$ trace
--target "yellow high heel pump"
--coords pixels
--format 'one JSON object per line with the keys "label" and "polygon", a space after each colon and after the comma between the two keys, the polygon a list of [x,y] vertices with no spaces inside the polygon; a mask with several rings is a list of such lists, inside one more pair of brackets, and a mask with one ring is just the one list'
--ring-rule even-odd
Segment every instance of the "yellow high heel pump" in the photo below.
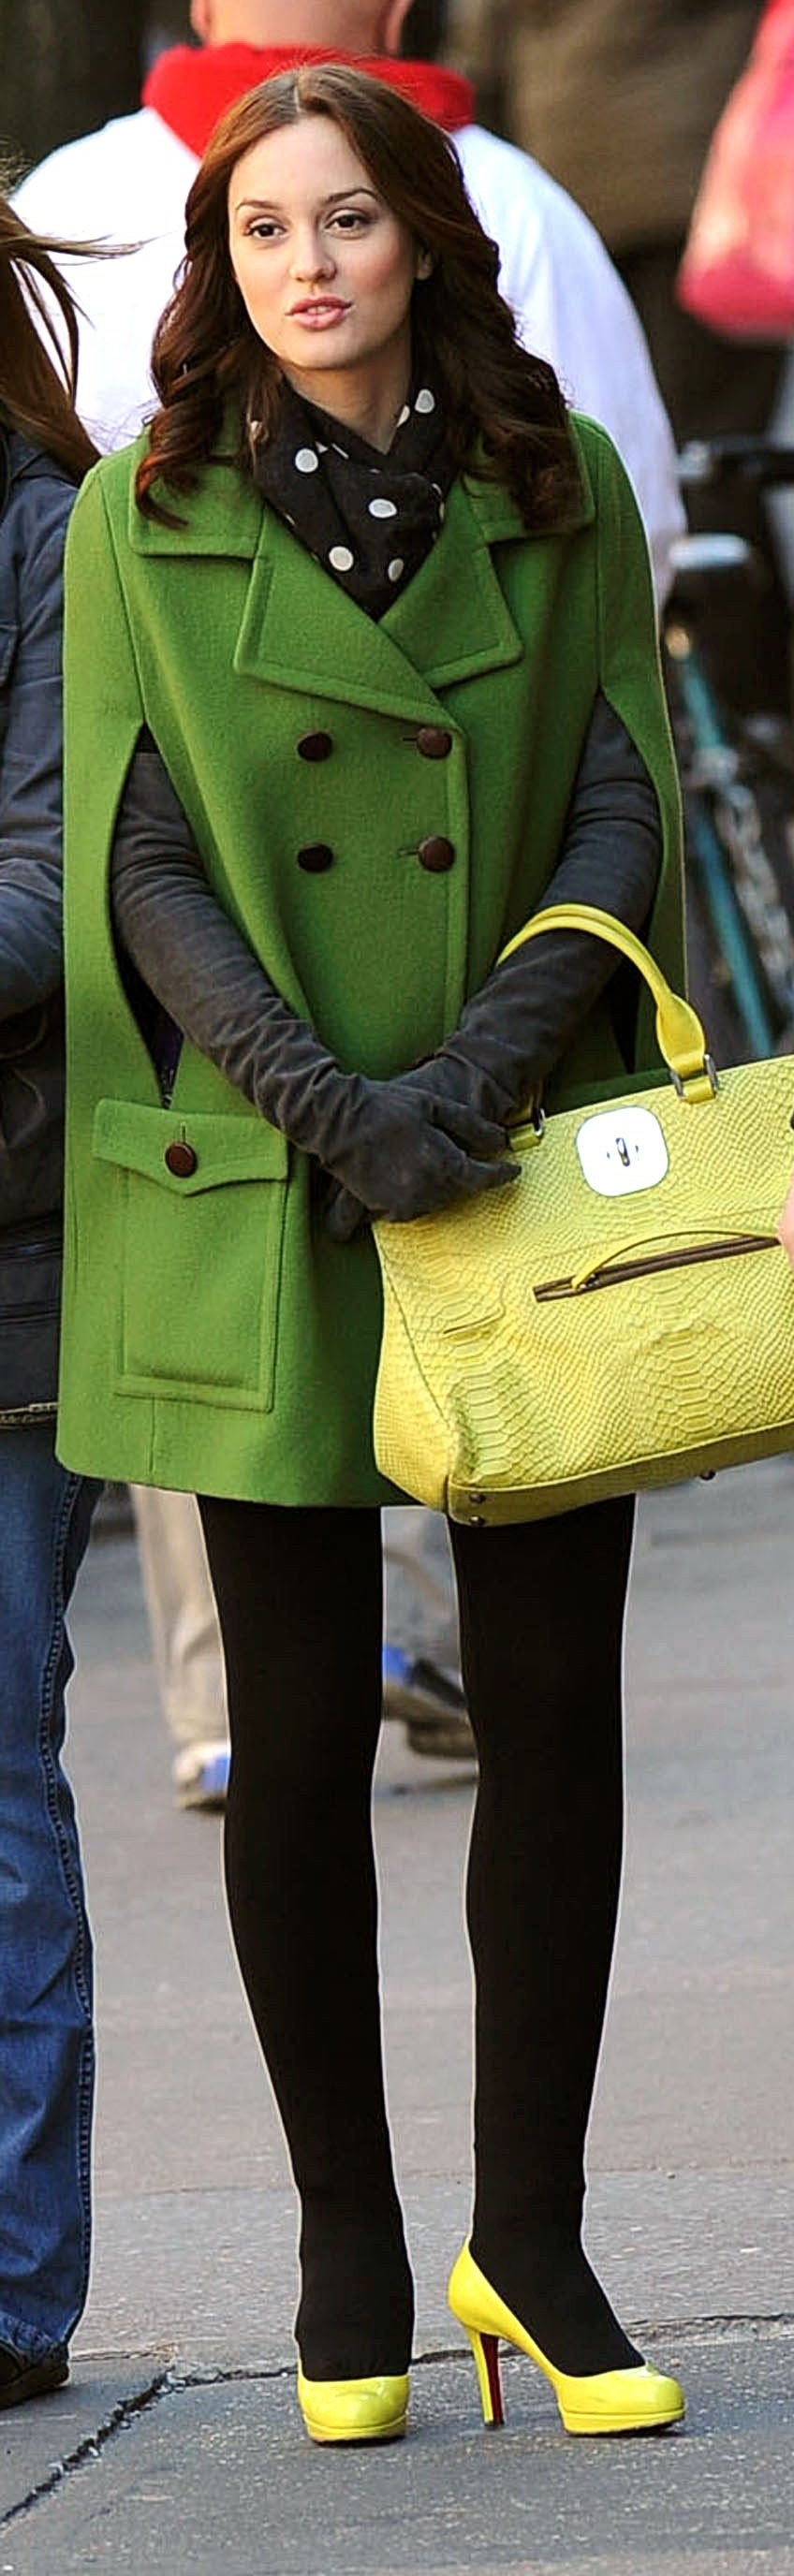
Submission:
{"label": "yellow high heel pump", "polygon": [[448,2302],[454,2316],[466,2330],[474,2355],[485,2424],[496,2428],[504,2423],[498,2352],[500,2339],[529,2356],[553,2387],[565,2430],[573,2434],[616,2434],[658,2429],[679,2422],[686,2411],[683,2391],[674,2379],[660,2374],[645,2364],[584,2376],[573,2376],[556,2368],[488,2282],[474,2260],[467,2243],[455,2263],[448,2286]]}
{"label": "yellow high heel pump", "polygon": [[409,2393],[409,2375],[386,2376],[332,2381],[307,2379],[299,2364],[297,2376],[297,2393],[306,2430],[317,2444],[383,2442],[401,2437],[405,2434]]}

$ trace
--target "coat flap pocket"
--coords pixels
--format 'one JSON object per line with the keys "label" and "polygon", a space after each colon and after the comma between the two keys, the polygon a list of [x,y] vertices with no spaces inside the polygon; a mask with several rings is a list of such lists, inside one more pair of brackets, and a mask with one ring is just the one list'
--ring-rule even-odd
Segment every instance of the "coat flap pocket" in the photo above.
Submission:
{"label": "coat flap pocket", "polygon": [[93,1152],[96,1157],[148,1179],[175,1195],[188,1196],[233,1183],[287,1179],[289,1148],[285,1137],[256,1115],[174,1112],[116,1098],[98,1102],[93,1123]]}

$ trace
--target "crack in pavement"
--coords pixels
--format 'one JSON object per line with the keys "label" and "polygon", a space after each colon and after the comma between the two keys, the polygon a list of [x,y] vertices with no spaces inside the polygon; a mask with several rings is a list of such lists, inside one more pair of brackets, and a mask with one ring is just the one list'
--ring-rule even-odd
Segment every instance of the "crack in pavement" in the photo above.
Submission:
{"label": "crack in pavement", "polygon": [[191,2371],[182,2371],[169,2365],[157,2373],[143,2389],[118,2403],[104,2422],[92,2433],[84,2436],[72,2452],[52,2464],[46,2477],[0,2516],[0,2531],[5,2531],[20,2518],[29,2514],[50,2497],[72,2475],[100,2458],[112,2440],[138,2417],[166,2398],[193,2387],[218,2386],[235,2382],[250,2382],[292,2377],[292,2366],[283,2365],[270,2369],[244,2366]]}
{"label": "crack in pavement", "polygon": [[118,2431],[137,2416],[159,2401],[168,2387],[170,2372],[166,2369],[161,2371],[138,2393],[119,2402],[105,2421],[91,2434],[84,2436],[73,2451],[52,2464],[46,2477],[0,2517],[0,2530],[6,2530],[22,2516],[28,2514],[55,2492],[65,2479],[91,2461],[97,2460]]}
{"label": "crack in pavement", "polygon": [[[171,2364],[163,2368],[137,2393],[120,2401],[94,2432],[83,2437],[74,2450],[52,2464],[46,2477],[0,2516],[0,2532],[29,2515],[50,2498],[69,2477],[99,2460],[116,2436],[165,2399],[193,2389],[292,2379],[294,2365],[250,2366],[180,2368]],[[632,2322],[632,2334],[639,2333],[650,2343],[663,2339],[694,2343],[788,2338],[794,2335],[794,2313],[783,2311],[752,2316],[728,2315],[669,2321],[663,2325]],[[413,2369],[453,2363],[469,2366],[469,2357],[460,2346],[433,2348],[414,2357]]]}

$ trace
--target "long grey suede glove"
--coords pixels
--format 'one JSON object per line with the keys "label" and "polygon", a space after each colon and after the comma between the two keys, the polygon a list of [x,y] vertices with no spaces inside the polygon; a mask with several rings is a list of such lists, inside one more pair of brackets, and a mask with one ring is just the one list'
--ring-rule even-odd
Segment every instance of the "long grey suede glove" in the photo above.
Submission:
{"label": "long grey suede glove", "polygon": [[[440,1095],[464,1100],[482,1115],[506,1123],[529,1105],[620,964],[617,955],[602,942],[579,932],[554,932],[520,949],[493,971],[466,1006],[457,1029],[415,1077]],[[576,901],[608,911],[639,933],[651,910],[661,865],[662,833],[657,799],[645,765],[620,718],[599,691],[595,703],[568,811],[558,863],[538,909]]]}
{"label": "long grey suede glove", "polygon": [[[524,947],[495,969],[467,1004],[458,1026],[434,1056],[406,1075],[406,1084],[449,1105],[454,1102],[505,1128],[529,1107],[619,964],[615,952],[596,939],[577,932],[554,932]],[[635,931],[641,931],[652,906],[661,860],[661,824],[656,796],[643,761],[620,719],[599,691],[595,701],[567,815],[559,863],[544,892],[542,909],[565,902],[587,903],[609,911]],[[328,1218],[339,1234],[353,1232],[362,1218],[348,1192],[336,1192]]]}
{"label": "long grey suede glove", "polygon": [[285,1002],[208,886],[185,816],[153,740],[146,732],[138,741],[122,799],[112,854],[112,909],[118,939],[147,987],[181,1030],[267,1118],[338,1181],[343,1204],[329,1208],[329,1231],[345,1241],[361,1222],[377,1214],[401,1221],[429,1214],[461,1197],[500,1187],[516,1176],[517,1166],[504,1161],[505,1128],[465,1101],[441,1096],[406,1077],[382,1082],[343,1072],[312,1030]]}

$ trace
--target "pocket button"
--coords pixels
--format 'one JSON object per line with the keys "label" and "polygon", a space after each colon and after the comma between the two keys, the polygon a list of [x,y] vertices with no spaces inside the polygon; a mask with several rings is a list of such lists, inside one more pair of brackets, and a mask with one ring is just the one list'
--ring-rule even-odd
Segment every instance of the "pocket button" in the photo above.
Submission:
{"label": "pocket button", "polygon": [[185,1141],[174,1141],[166,1147],[164,1155],[165,1164],[170,1173],[176,1177],[188,1178],[197,1170],[198,1158],[194,1148]]}

